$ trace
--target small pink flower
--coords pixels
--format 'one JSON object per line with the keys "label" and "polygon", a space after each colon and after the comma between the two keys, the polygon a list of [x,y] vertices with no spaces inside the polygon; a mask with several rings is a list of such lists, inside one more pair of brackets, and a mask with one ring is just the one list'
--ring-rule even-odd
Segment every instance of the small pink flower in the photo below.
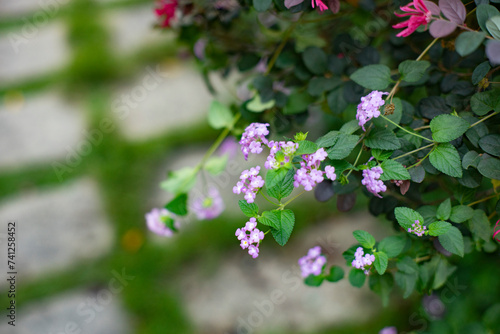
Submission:
{"label": "small pink flower", "polygon": [[177,7],[178,7],[178,0],[159,0],[158,5],[160,6],[155,9],[155,11],[156,15],[160,18],[162,18],[161,27],[170,27],[171,21],[175,16],[175,12]]}
{"label": "small pink flower", "polygon": [[320,10],[321,11],[323,11],[328,9],[328,7],[321,1],[323,0],[312,0],[311,3],[312,3],[312,7],[315,8],[315,4]]}
{"label": "small pink flower", "polygon": [[396,16],[400,17],[411,16],[407,21],[399,23],[392,27],[396,29],[407,28],[397,34],[397,37],[406,37],[413,33],[418,27],[422,25],[427,25],[431,21],[432,15],[431,11],[426,7],[423,0],[413,0],[413,3],[407,5],[400,8],[405,13],[401,14],[395,13]]}

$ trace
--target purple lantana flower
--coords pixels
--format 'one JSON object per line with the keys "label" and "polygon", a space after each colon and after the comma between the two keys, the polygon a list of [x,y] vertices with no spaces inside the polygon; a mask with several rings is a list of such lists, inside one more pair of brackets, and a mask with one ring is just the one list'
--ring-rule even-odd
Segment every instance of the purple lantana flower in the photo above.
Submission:
{"label": "purple lantana flower", "polygon": [[379,192],[385,192],[388,188],[384,185],[383,181],[379,180],[380,177],[383,172],[382,168],[377,166],[370,169],[363,170],[363,179],[361,183],[366,186],[368,191],[372,193],[377,197],[382,198],[379,194]]}
{"label": "purple lantana flower", "polygon": [[327,261],[325,256],[321,255],[321,249],[319,245],[310,249],[309,250],[307,255],[299,259],[298,263],[300,267],[302,277],[307,277],[310,275],[318,276],[322,273],[323,267]]}
{"label": "purple lantana flower", "polygon": [[249,220],[243,228],[238,228],[235,233],[235,235],[240,242],[240,247],[243,249],[248,249],[248,254],[252,256],[252,258],[257,258],[259,254],[259,246],[260,242],[264,239],[264,233],[255,227],[258,225],[256,219],[252,217]]}
{"label": "purple lantana flower", "polygon": [[354,255],[355,255],[355,259],[354,259],[351,264],[353,268],[362,269],[366,275],[370,274],[369,273],[369,269],[372,264],[375,260],[375,256],[372,254],[364,254],[364,251],[362,247],[358,247]]}
{"label": "purple lantana flower", "polygon": [[174,231],[170,228],[173,227],[174,229],[179,227],[179,222],[175,220],[175,216],[167,210],[163,208],[161,209],[155,208],[145,215],[147,226],[150,231],[161,236],[170,237],[172,236]]}
{"label": "purple lantana flower", "polygon": [[199,197],[195,199],[192,203],[191,207],[194,212],[199,220],[210,220],[215,218],[219,216],[223,212],[225,207],[222,199],[216,187],[210,187],[208,191],[208,196],[204,197]]}
{"label": "purple lantana flower", "polygon": [[380,116],[380,112],[379,108],[385,104],[385,102],[382,98],[382,95],[388,95],[388,92],[373,91],[366,96],[361,98],[361,103],[358,104],[356,118],[359,122],[358,124],[362,127],[365,132],[366,130],[364,126],[367,122],[373,118],[376,118]]}
{"label": "purple lantana flower", "polygon": [[267,123],[251,123],[245,130],[243,134],[239,143],[241,146],[241,150],[244,156],[247,161],[249,153],[259,154],[263,151],[262,144],[266,145],[269,141],[265,138],[269,133],[267,127],[270,125]]}

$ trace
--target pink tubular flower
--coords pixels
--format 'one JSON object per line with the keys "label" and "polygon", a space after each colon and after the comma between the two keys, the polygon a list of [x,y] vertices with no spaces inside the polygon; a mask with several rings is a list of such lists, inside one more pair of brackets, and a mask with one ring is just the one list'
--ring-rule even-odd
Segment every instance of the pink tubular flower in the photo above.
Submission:
{"label": "pink tubular flower", "polygon": [[223,212],[225,207],[222,199],[218,191],[215,187],[209,187],[208,194],[205,198],[199,197],[194,200],[191,207],[194,212],[199,220],[210,220],[215,218],[219,216]]}
{"label": "pink tubular flower", "polygon": [[178,6],[178,0],[161,0],[158,2],[159,8],[158,6],[155,10],[156,15],[163,20],[161,23],[161,27],[170,27],[171,21],[175,16],[175,12]]}
{"label": "pink tubular flower", "polygon": [[328,7],[321,1],[323,0],[312,0],[311,3],[313,8],[315,8],[315,4],[320,10],[321,11],[323,11],[328,9]]}
{"label": "pink tubular flower", "polygon": [[307,255],[297,260],[301,270],[301,275],[305,278],[311,275],[317,276],[321,274],[323,269],[324,264],[328,261],[326,259],[321,253],[321,249],[319,245],[310,249],[309,250]]}
{"label": "pink tubular flower", "polygon": [[150,231],[161,236],[170,237],[173,235],[173,230],[166,225],[170,223],[174,228],[178,228],[179,223],[174,220],[175,217],[167,210],[163,208],[161,209],[155,208],[145,215],[147,226]]}
{"label": "pink tubular flower", "polygon": [[392,27],[396,29],[407,28],[397,34],[397,37],[406,37],[413,33],[418,27],[422,25],[427,25],[431,21],[432,15],[430,10],[426,6],[423,0],[413,0],[413,3],[407,5],[400,8],[405,13],[401,14],[395,13],[396,16],[400,17],[411,16],[407,21],[399,23]]}

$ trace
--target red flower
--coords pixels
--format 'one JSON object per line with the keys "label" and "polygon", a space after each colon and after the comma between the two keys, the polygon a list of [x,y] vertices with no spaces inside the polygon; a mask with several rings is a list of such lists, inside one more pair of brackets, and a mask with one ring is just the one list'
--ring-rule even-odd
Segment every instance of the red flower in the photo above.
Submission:
{"label": "red flower", "polygon": [[173,18],[174,18],[176,9],[178,5],[178,0],[160,0],[158,4],[160,6],[155,9],[155,11],[156,15],[160,18],[162,19],[161,26],[162,27],[170,27],[170,23]]}
{"label": "red flower", "polygon": [[400,8],[405,13],[401,14],[395,13],[396,16],[400,17],[411,16],[407,21],[399,23],[393,26],[394,29],[407,28],[397,34],[397,37],[406,37],[413,33],[419,26],[423,25],[427,25],[431,20],[432,15],[430,10],[426,6],[423,0],[413,0],[413,3],[407,5]]}

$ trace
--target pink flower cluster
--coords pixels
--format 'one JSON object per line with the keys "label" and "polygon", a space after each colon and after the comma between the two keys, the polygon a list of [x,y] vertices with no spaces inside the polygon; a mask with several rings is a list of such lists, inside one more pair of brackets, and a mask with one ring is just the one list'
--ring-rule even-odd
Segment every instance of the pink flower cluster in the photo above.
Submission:
{"label": "pink flower cluster", "polygon": [[221,196],[218,191],[216,187],[210,187],[208,191],[208,196],[204,197],[199,197],[194,200],[191,206],[191,208],[196,215],[199,220],[210,220],[215,218],[219,216],[224,210],[225,206]]}
{"label": "pink flower cluster", "polygon": [[387,95],[387,92],[381,92],[375,90],[366,96],[361,98],[361,103],[358,104],[356,118],[359,122],[358,123],[363,129],[365,132],[366,130],[364,126],[367,122],[373,118],[376,118],[380,116],[380,112],[379,108],[385,104],[385,102],[382,98],[382,95]]}
{"label": "pink flower cluster", "polygon": [[[266,169],[278,169],[285,164],[290,162],[295,152],[298,148],[298,144],[291,141],[286,142],[284,141],[271,141],[267,144],[270,149],[270,153],[264,165]],[[281,157],[277,158],[277,153],[281,151],[283,154]]]}
{"label": "pink flower cluster", "polygon": [[406,28],[400,32],[395,36],[400,37],[406,37],[413,33],[416,29],[422,25],[426,25],[431,22],[432,17],[432,13],[426,6],[423,0],[414,0],[414,2],[400,8],[404,13],[402,14],[395,13],[396,16],[400,17],[404,17],[409,16],[409,19],[407,21],[399,23],[393,26],[393,28],[397,29]]}
{"label": "pink flower cluster", "polygon": [[412,233],[420,237],[424,235],[427,228],[426,226],[422,226],[422,224],[418,221],[420,220],[414,220],[416,221],[412,224],[412,228],[408,228],[408,233]]}
{"label": "pink flower cluster", "polygon": [[377,197],[382,198],[379,194],[379,192],[384,192],[388,189],[383,182],[384,181],[378,180],[383,172],[382,168],[377,166],[370,169],[363,170],[363,178],[361,183],[366,186],[367,190],[372,193]]}
{"label": "pink flower cluster", "polygon": [[315,4],[319,9],[321,11],[323,11],[328,9],[328,7],[321,1],[323,0],[311,0],[312,8],[315,8]]}
{"label": "pink flower cluster", "polygon": [[245,130],[243,134],[239,143],[241,146],[241,150],[244,156],[247,161],[249,153],[260,154],[263,150],[262,143],[267,144],[268,140],[264,137],[269,134],[267,127],[270,125],[267,123],[251,123]]}
{"label": "pink flower cluster", "polygon": [[294,176],[294,187],[298,188],[301,184],[306,191],[311,191],[316,184],[321,183],[324,179],[323,174],[326,174],[326,177],[333,181],[336,179],[335,168],[332,166],[326,166],[325,170],[324,172],[319,169],[321,163],[328,156],[324,148],[319,148],[315,153],[307,155],[301,155],[304,161],[300,162],[301,168],[299,168]]}
{"label": "pink flower cluster", "polygon": [[353,268],[362,269],[366,275],[370,274],[369,273],[369,268],[375,260],[375,256],[372,254],[364,254],[364,251],[362,247],[358,247],[354,255],[355,255],[355,259],[353,260],[351,264]]}
{"label": "pink flower cluster", "polygon": [[247,203],[253,203],[255,199],[257,193],[264,185],[264,181],[260,175],[258,175],[260,171],[260,166],[256,166],[242,172],[240,176],[240,181],[237,182],[236,186],[233,187],[233,193],[238,194],[244,193],[245,195],[244,197]]}
{"label": "pink flower cluster", "polygon": [[178,0],[161,0],[158,2],[159,8],[158,6],[155,10],[156,15],[163,20],[161,23],[161,27],[170,27],[172,19],[175,17],[175,13],[176,9],[178,6]]}
{"label": "pink flower cluster", "polygon": [[321,249],[319,245],[310,249],[309,250],[307,255],[299,259],[298,263],[300,267],[302,277],[307,277],[312,274],[312,275],[317,276],[322,273],[323,267],[326,263],[326,257],[321,254]]}
{"label": "pink flower cluster", "polygon": [[250,218],[249,220],[243,228],[238,228],[235,233],[235,236],[241,241],[240,245],[242,249],[248,249],[248,254],[252,256],[252,258],[257,258],[259,254],[259,247],[260,241],[264,239],[264,233],[256,228],[257,223],[255,218]]}
{"label": "pink flower cluster", "polygon": [[176,229],[180,224],[174,220],[175,216],[167,210],[163,208],[159,209],[154,207],[150,212],[145,215],[146,221],[147,226],[150,231],[161,236],[170,237],[173,235],[173,230],[166,225],[170,221]]}

